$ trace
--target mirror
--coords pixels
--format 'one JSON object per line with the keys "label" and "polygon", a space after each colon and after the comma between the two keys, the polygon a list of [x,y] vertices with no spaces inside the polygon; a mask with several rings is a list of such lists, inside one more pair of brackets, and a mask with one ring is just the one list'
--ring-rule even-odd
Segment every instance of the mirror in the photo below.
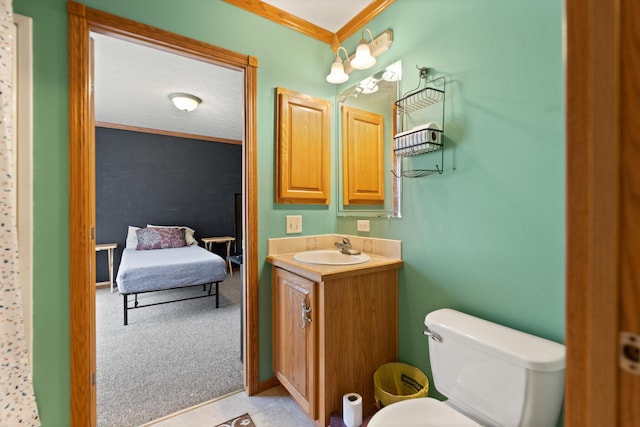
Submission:
{"label": "mirror", "polygon": [[399,98],[402,70],[401,61],[397,61],[339,93],[336,99],[337,157],[338,195],[337,216],[386,217],[401,217],[401,178],[397,178],[391,171],[399,169],[399,159],[393,154],[393,136],[396,131],[394,103]]}

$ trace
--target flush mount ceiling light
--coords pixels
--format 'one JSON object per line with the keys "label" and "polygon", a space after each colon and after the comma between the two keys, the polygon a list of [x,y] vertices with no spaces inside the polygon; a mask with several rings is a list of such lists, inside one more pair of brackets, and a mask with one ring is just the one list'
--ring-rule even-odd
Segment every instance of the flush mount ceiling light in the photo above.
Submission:
{"label": "flush mount ceiling light", "polygon": [[[341,46],[336,50],[336,58],[331,68],[331,72],[327,77],[328,83],[339,84],[348,81],[348,74],[357,69],[364,69],[372,67],[377,62],[375,58],[389,49],[393,41],[393,30],[387,30],[374,39],[370,30],[365,28],[363,31],[363,37],[358,46],[354,55],[348,56],[346,49]],[[369,33],[372,40],[370,43],[366,43],[364,36],[365,31]],[[346,57],[344,61],[339,55],[340,50],[344,50]],[[336,70],[334,79],[334,69]]]}
{"label": "flush mount ceiling light", "polygon": [[201,99],[193,95],[185,93],[172,93],[168,95],[175,107],[182,111],[189,112],[195,110],[197,106],[201,103]]}
{"label": "flush mount ceiling light", "polygon": [[343,83],[347,81],[349,77],[345,72],[344,69],[343,61],[339,54],[341,50],[345,52],[345,59],[348,59],[348,53],[344,47],[340,46],[336,52],[336,57],[331,67],[330,73],[326,78],[327,82],[335,84]]}

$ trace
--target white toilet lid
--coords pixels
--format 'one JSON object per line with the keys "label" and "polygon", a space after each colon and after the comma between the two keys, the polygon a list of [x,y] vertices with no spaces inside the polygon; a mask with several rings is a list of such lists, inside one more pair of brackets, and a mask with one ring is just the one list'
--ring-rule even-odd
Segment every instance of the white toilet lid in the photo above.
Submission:
{"label": "white toilet lid", "polygon": [[463,415],[444,403],[433,398],[426,398],[410,399],[394,403],[381,409],[370,420],[367,427],[425,427],[429,426],[444,427],[481,427],[481,425]]}

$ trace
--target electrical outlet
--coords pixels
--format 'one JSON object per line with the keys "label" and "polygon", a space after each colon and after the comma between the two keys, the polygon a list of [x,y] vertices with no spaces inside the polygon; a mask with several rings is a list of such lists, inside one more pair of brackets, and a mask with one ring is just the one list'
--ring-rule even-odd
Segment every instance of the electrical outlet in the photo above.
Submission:
{"label": "electrical outlet", "polygon": [[286,234],[295,234],[302,233],[302,215],[286,215]]}
{"label": "electrical outlet", "polygon": [[357,231],[369,232],[370,230],[370,221],[368,220],[357,220]]}

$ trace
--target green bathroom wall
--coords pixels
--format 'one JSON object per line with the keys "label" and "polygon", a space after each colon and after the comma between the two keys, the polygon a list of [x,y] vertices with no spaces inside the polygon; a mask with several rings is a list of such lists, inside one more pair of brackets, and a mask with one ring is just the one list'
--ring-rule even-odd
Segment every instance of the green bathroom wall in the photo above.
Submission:
{"label": "green bathroom wall", "polygon": [[[367,26],[377,35],[389,27],[394,30],[394,46],[377,60],[380,68],[402,58],[405,73],[403,87],[411,90],[418,82],[415,66],[429,66],[448,78],[445,165],[444,175],[404,181],[403,219],[373,219],[371,236],[402,239],[405,264],[400,273],[400,358],[426,370],[426,343],[422,334],[422,321],[427,311],[446,306],[457,308],[560,341],[563,341],[564,209],[564,142],[561,20],[562,0],[512,2],[507,0],[447,2],[416,0],[399,0]],[[271,348],[270,267],[264,263],[268,238],[284,236],[285,214],[302,214],[304,235],[339,231],[356,235],[354,218],[337,219],[335,203],[325,207],[274,204],[275,87],[279,86],[331,100],[339,89],[324,80],[334,56],[327,45],[217,0],[159,0],[115,1],[85,0],[86,5],[258,58],[258,208],[260,380],[271,377]],[[67,2],[63,0],[13,0],[14,12],[33,17],[34,95],[34,387],[44,427],[69,426],[69,360],[68,153]],[[343,44],[352,53],[359,38],[357,34]],[[351,83],[370,72],[352,73]],[[334,179],[331,195],[338,195]]]}
{"label": "green bathroom wall", "polygon": [[[68,199],[68,125],[67,2],[63,0],[14,0],[14,12],[33,18],[34,96],[34,290],[34,361],[33,378],[37,401],[44,427],[69,426],[69,273],[68,240],[69,226]],[[304,214],[304,233],[319,234],[334,231],[336,227],[335,206],[316,207],[282,206],[274,204],[274,159],[275,87],[280,86],[318,97],[333,100],[336,88],[324,80],[334,56],[328,45],[220,1],[187,0],[179,2],[168,0],[110,1],[91,0],[82,2],[91,7],[204,41],[208,43],[258,58],[258,85],[257,108],[258,132],[258,207],[259,213],[258,258],[265,260],[267,238],[284,236],[285,215],[292,212]],[[270,270],[260,263],[259,311],[260,315],[260,377],[263,381],[271,376],[271,347]]]}
{"label": "green bathroom wall", "polygon": [[[412,0],[400,0],[371,24],[382,22],[394,30],[394,43],[389,54],[403,60],[403,91],[413,90],[418,84],[417,66],[433,67],[435,76],[447,77],[444,174],[403,180],[403,219],[372,219],[370,235],[402,240],[404,266],[400,272],[400,359],[423,369],[431,376],[423,321],[428,312],[445,306],[457,309],[560,342],[564,342],[565,194],[564,92],[562,25],[562,0],[515,1],[503,0],[447,2]],[[357,235],[354,218],[340,218],[337,232]],[[405,166],[414,167],[429,163],[426,159],[405,159]]]}

